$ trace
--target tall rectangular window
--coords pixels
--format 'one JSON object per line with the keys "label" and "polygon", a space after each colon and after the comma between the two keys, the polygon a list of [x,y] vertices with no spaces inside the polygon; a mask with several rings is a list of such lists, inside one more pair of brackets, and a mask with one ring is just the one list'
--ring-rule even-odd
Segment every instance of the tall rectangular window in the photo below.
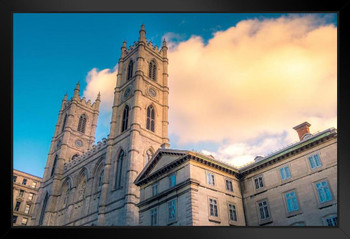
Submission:
{"label": "tall rectangular window", "polygon": [[310,168],[313,169],[319,167],[323,166],[322,165],[319,155],[320,154],[315,154],[313,155],[308,157],[309,162],[310,164]]}
{"label": "tall rectangular window", "polygon": [[285,198],[288,211],[289,212],[291,212],[299,210],[299,207],[295,191],[290,191],[292,192],[285,193]]}
{"label": "tall rectangular window", "polygon": [[176,185],[176,177],[175,173],[174,173],[170,175],[169,178],[169,186],[172,187]]}
{"label": "tall rectangular window", "polygon": [[32,182],[32,188],[36,188],[37,183],[36,182]]}
{"label": "tall rectangular window", "polygon": [[153,196],[157,195],[158,191],[158,184],[156,183],[152,185],[152,196]]}
{"label": "tall rectangular window", "polygon": [[19,211],[20,206],[21,202],[16,202],[16,204],[14,210],[15,211]]}
{"label": "tall rectangular window", "polygon": [[280,171],[281,179],[284,180],[289,179],[291,177],[290,170],[288,166],[281,168]]}
{"label": "tall rectangular window", "polygon": [[176,199],[174,199],[168,202],[168,213],[169,211],[168,217],[169,221],[172,221],[176,219]]}
{"label": "tall rectangular window", "polygon": [[316,183],[316,187],[319,199],[320,202],[322,203],[333,200],[332,199],[332,195],[328,185],[327,181],[321,181],[323,182]]}
{"label": "tall rectangular window", "polygon": [[27,179],[23,179],[22,184],[22,185],[26,185],[27,183]]}
{"label": "tall rectangular window", "polygon": [[230,221],[237,221],[237,215],[235,205],[231,204],[228,204],[229,210],[229,217]]}
{"label": "tall rectangular window", "polygon": [[209,204],[210,216],[217,217],[218,217],[218,209],[217,200],[215,199],[211,199],[210,197],[209,202]]}
{"label": "tall rectangular window", "polygon": [[263,179],[262,176],[259,176],[255,178],[254,177],[255,189],[259,189],[264,187]]}
{"label": "tall rectangular window", "polygon": [[151,226],[159,225],[158,224],[158,212],[157,208],[153,208],[151,211]]}
{"label": "tall rectangular window", "polygon": [[225,180],[226,184],[226,190],[233,192],[233,188],[232,181],[230,180]]}
{"label": "tall rectangular window", "polygon": [[326,225],[329,226],[337,226],[337,216],[331,216],[327,218],[326,219]]}
{"label": "tall rectangular window", "polygon": [[30,210],[30,206],[31,207],[28,203],[25,208],[25,209],[24,213],[28,214]]}
{"label": "tall rectangular window", "polygon": [[13,176],[13,182],[16,182],[17,178],[17,176]]}
{"label": "tall rectangular window", "polygon": [[23,197],[24,193],[24,190],[20,190],[19,195],[18,193],[18,197]]}
{"label": "tall rectangular window", "polygon": [[207,184],[212,185],[214,186],[215,184],[215,178],[213,173],[207,172],[206,171],[207,180]]}
{"label": "tall rectangular window", "polygon": [[268,219],[270,217],[270,213],[268,208],[268,204],[266,200],[259,202],[258,205],[259,209],[260,219],[265,220],[263,219]]}
{"label": "tall rectangular window", "polygon": [[29,193],[28,198],[28,200],[33,200],[34,194],[33,193]]}

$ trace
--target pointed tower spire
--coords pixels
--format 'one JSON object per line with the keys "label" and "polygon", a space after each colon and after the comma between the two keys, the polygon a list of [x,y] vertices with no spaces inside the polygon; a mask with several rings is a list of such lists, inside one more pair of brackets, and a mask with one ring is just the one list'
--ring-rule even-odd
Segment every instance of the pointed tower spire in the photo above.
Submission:
{"label": "pointed tower spire", "polygon": [[146,33],[144,23],[143,25],[142,23],[141,28],[139,32],[139,42],[145,42],[146,44],[146,39],[145,35]]}
{"label": "pointed tower spire", "polygon": [[75,99],[79,99],[80,86],[80,82],[78,81],[77,85],[76,83],[76,88],[74,89],[74,93],[73,98]]}

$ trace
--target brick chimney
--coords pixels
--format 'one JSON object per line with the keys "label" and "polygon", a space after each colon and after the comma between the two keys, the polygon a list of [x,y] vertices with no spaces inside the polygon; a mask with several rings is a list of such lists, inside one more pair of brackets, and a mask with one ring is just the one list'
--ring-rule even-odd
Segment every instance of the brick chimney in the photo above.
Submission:
{"label": "brick chimney", "polygon": [[307,122],[304,122],[300,124],[292,128],[297,131],[300,141],[303,140],[304,136],[306,135],[310,135],[310,131],[309,128],[311,125],[311,124]]}

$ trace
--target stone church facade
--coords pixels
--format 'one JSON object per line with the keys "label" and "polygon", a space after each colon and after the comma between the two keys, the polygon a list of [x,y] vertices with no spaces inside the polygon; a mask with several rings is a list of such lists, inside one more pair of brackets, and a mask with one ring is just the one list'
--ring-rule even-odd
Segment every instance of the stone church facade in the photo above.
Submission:
{"label": "stone church facade", "polygon": [[[125,41],[122,46],[113,103],[110,130],[108,137],[94,145],[97,120],[99,112],[100,94],[93,103],[79,96],[80,86],[77,84],[72,98],[68,100],[65,94],[59,113],[54,135],[52,139],[43,178],[35,204],[33,216],[29,225],[40,226],[69,226],[182,225],[282,225],[291,224],[292,220],[281,220],[272,210],[282,210],[299,200],[298,212],[292,211],[287,218],[305,214],[305,219],[299,221],[314,225],[327,225],[327,215],[336,222],[336,144],[336,130],[330,128],[326,136],[312,135],[308,132],[308,124],[300,126],[304,133],[300,142],[294,150],[288,149],[279,155],[260,158],[253,164],[239,170],[214,158],[194,152],[169,149],[168,126],[168,69],[167,46],[164,40],[160,49],[146,40],[144,25],[142,25],[139,34],[139,40],[127,49]],[[289,177],[283,182],[276,179],[279,168],[285,165],[290,165],[290,171],[282,171]],[[310,161],[316,169],[307,168],[307,155],[311,154],[313,149],[320,153]],[[301,206],[301,195],[313,193],[314,198],[306,200]],[[315,215],[321,217],[320,222],[309,222],[306,218],[311,218]],[[259,221],[259,209],[264,215],[270,211],[269,217]],[[314,191],[301,187],[307,182]],[[317,202],[319,196],[326,197],[326,201]],[[287,205],[283,203],[283,195],[287,195]],[[265,185],[254,191],[253,186]],[[295,185],[290,188],[282,185]]]}

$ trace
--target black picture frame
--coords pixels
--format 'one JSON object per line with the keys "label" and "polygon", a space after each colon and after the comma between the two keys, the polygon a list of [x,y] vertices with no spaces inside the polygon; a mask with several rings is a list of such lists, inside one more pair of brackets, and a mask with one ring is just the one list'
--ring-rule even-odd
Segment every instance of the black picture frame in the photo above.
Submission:
{"label": "black picture frame", "polygon": [[[350,107],[347,106],[348,94],[346,84],[349,77],[349,31],[350,1],[308,1],[304,0],[284,1],[269,1],[247,0],[238,2],[227,0],[176,0],[172,1],[150,0],[117,1],[101,0],[97,1],[87,0],[0,0],[1,35],[2,42],[0,55],[2,59],[1,70],[6,75],[2,78],[3,86],[2,103],[7,112],[3,115],[11,116],[2,125],[8,130],[5,134],[3,145],[6,153],[2,160],[3,165],[1,173],[3,186],[7,188],[2,191],[9,193],[9,197],[4,197],[2,207],[7,209],[2,215],[1,238],[20,238],[24,237],[37,238],[113,238],[122,237],[191,238],[267,238],[271,239],[278,238],[350,238],[350,220],[349,216],[350,192],[350,167],[349,136],[350,121],[348,112]],[[131,227],[110,227],[64,228],[58,227],[40,228],[34,227],[22,228],[13,228],[11,223],[12,205],[11,197],[12,191],[12,135],[12,95],[12,24],[13,14],[22,12],[38,13],[63,12],[176,12],[239,12],[248,13],[271,12],[336,12],[338,16],[338,138],[338,211],[339,226],[334,228],[322,227],[226,227],[195,227],[181,228],[161,227],[153,228]]]}

